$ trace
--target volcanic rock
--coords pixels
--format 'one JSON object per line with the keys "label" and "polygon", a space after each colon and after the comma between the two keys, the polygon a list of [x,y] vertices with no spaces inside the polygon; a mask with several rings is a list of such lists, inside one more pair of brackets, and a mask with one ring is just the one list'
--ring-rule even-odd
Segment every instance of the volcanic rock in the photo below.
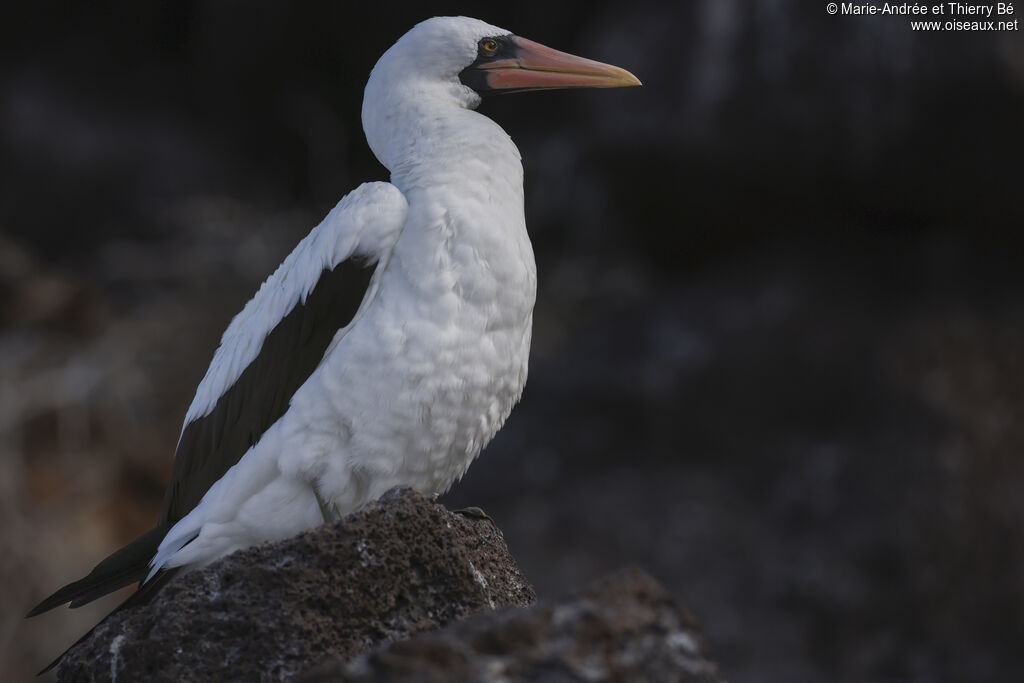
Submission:
{"label": "volcanic rock", "polygon": [[501,533],[489,519],[457,515],[409,488],[393,489],[376,502],[334,524],[324,525],[286,540],[245,549],[173,580],[147,605],[113,613],[67,654],[59,669],[59,681],[287,681],[327,660],[348,660],[375,647],[432,629],[481,611],[534,602],[535,593],[510,554]]}
{"label": "volcanic rock", "polygon": [[369,682],[468,683],[522,681],[647,681],[663,683],[719,683],[723,680],[696,620],[676,604],[661,584],[639,569],[631,569],[598,581],[566,600],[480,614],[433,632],[419,634],[408,640],[387,645],[352,662],[328,664],[300,679],[302,683],[365,683]]}

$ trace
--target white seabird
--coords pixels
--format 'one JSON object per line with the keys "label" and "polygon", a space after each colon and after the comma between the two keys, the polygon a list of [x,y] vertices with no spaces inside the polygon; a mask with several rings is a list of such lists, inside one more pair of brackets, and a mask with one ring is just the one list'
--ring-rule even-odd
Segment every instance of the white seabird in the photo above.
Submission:
{"label": "white seabird", "polygon": [[622,69],[555,51],[478,20],[449,16],[424,21],[405,34],[377,62],[366,86],[361,117],[371,151],[391,173],[391,182],[365,183],[346,196],[283,262],[229,325],[186,416],[158,526],[104,560],[86,577],[62,588],[31,611],[29,617],[68,602],[75,608],[125,585],[142,582],[129,604],[146,600],[181,568],[201,566],[238,549],[263,541],[283,538],[357,509],[396,485],[409,485],[425,493],[445,492],[505,422],[525,386],[536,285],[535,262],[524,219],[523,172],[517,147],[497,123],[475,111],[483,94],[541,89],[640,85],[638,79]]}

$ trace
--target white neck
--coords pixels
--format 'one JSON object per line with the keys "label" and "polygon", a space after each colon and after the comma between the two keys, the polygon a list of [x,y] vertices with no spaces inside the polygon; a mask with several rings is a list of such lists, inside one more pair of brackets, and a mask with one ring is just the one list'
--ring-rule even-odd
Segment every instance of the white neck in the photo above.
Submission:
{"label": "white neck", "polygon": [[[394,254],[396,268],[409,276],[410,287],[437,287],[438,291],[451,291],[453,286],[481,294],[510,288],[523,303],[510,306],[509,314],[523,316],[527,302],[532,306],[535,283],[535,269],[523,212],[523,173],[519,151],[505,131],[493,121],[474,110],[481,98],[471,89],[459,83],[457,73],[448,78],[427,77],[405,65],[406,54],[394,48],[385,53],[372,72],[364,94],[363,123],[369,145],[379,160],[391,171],[391,182],[404,194],[410,205],[409,220]],[[473,282],[462,282],[472,276]]]}

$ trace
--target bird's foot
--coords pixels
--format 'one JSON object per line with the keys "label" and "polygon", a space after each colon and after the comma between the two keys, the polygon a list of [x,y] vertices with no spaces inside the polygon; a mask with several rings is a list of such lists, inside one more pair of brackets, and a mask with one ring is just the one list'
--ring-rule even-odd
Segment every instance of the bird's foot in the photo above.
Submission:
{"label": "bird's foot", "polygon": [[[487,520],[493,525],[497,526],[493,519],[479,507],[475,506],[468,507],[452,511],[453,513],[476,519]],[[441,495],[438,491],[429,495],[428,499],[431,503],[440,504],[439,499]]]}
{"label": "bird's foot", "polygon": [[314,485],[313,490],[322,518],[325,523],[331,523],[339,521],[342,517],[335,503],[331,502],[327,503]]}
{"label": "bird's foot", "polygon": [[479,507],[475,506],[471,506],[462,509],[454,510],[453,513],[476,519],[487,520],[493,525],[497,526],[493,519]]}

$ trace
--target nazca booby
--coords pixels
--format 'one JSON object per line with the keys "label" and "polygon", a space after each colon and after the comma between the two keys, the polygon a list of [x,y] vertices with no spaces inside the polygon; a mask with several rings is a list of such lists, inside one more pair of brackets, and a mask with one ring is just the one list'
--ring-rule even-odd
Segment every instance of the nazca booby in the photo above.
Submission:
{"label": "nazca booby", "polygon": [[73,608],[136,581],[142,583],[128,603],[144,601],[182,568],[201,566],[244,546],[289,536],[360,507],[396,485],[410,485],[425,493],[442,493],[462,474],[507,418],[525,385],[537,272],[524,218],[523,172],[518,149],[501,127],[475,110],[485,94],[543,89],[640,85],[635,77],[619,68],[562,53],[473,18],[444,17],[423,21],[400,38],[377,62],[366,85],[362,111],[363,128],[373,153],[391,173],[391,182],[367,182],[348,194],[279,266],[227,328],[184,420],[158,526],[102,561],[87,577],[63,587],[32,610],[30,616],[70,601]]}

